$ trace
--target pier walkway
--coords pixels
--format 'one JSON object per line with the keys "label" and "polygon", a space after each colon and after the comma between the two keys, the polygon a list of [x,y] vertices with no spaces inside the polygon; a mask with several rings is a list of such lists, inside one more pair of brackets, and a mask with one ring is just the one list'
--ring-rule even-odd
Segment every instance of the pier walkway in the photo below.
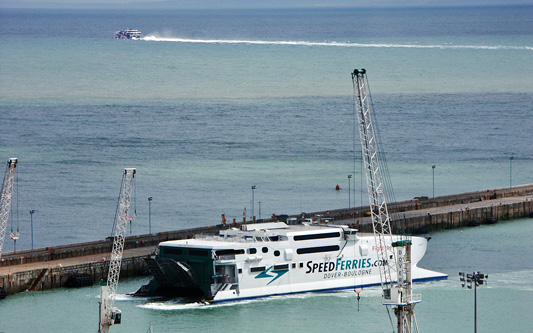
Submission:
{"label": "pier walkway", "polygon": [[[492,215],[482,214],[481,217],[493,217],[498,219],[496,211],[518,204],[533,202],[533,194],[514,197],[508,197],[465,203],[455,204],[446,206],[423,208],[415,210],[397,211],[392,213],[392,219],[398,221],[409,219],[425,219],[429,217],[440,216],[452,213],[463,213],[463,215],[471,215],[470,220],[462,221],[467,223],[472,220],[476,220],[476,216],[474,212],[481,210],[485,212],[492,209]],[[336,224],[358,224],[359,220],[361,225],[371,224],[371,217],[353,217],[348,219],[336,220],[333,222]],[[483,223],[485,222],[483,218],[478,218],[478,222]],[[501,216],[500,218],[509,219],[510,217]]]}
{"label": "pier walkway", "polygon": [[[93,254],[91,255],[79,256],[47,261],[35,262],[10,266],[0,267],[0,277],[12,274],[34,270],[50,269],[55,268],[66,268],[70,266],[77,266],[101,262],[105,262],[109,260],[109,254]],[[151,246],[149,247],[144,247],[125,250],[124,249],[123,258],[144,257],[149,256],[153,251],[155,247]]]}

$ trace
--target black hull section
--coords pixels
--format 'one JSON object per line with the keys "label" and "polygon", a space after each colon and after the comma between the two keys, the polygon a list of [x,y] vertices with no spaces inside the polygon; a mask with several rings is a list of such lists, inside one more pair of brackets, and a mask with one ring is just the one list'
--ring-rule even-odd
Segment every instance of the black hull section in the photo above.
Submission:
{"label": "black hull section", "polygon": [[157,286],[157,282],[154,278],[149,284],[143,286],[136,292],[131,295],[141,297],[153,297],[176,298],[189,298],[193,300],[198,301],[205,299],[205,293],[199,288],[190,288],[167,286]]}
{"label": "black hull section", "polygon": [[147,285],[143,285],[138,291],[132,295],[148,297],[156,296],[168,298],[188,298],[199,301],[208,298],[208,293],[202,289],[198,283],[192,270],[187,264],[170,259],[158,259],[146,258],[145,261],[154,277]]}

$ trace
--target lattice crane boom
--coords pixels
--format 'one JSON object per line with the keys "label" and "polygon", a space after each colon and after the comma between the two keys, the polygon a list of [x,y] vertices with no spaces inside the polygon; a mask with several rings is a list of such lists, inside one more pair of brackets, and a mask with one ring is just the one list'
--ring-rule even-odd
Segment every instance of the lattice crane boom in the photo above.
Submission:
{"label": "lattice crane boom", "polygon": [[7,167],[3,181],[0,200],[0,258],[1,256],[5,238],[12,201],[16,167],[17,163],[17,158],[10,158],[7,163]]}
{"label": "lattice crane boom", "polygon": [[379,146],[374,128],[366,79],[366,69],[355,69],[352,73],[355,105],[362,149],[362,157],[366,176],[372,222],[378,258],[384,265],[378,266],[380,274],[384,300],[384,305],[392,307],[397,318],[397,328],[399,333],[411,332],[414,323],[414,305],[420,301],[419,295],[412,295],[411,259],[411,239],[394,241],[391,228],[391,220],[389,215],[385,193],[383,173],[380,164]]}
{"label": "lattice crane boom", "polygon": [[120,324],[121,320],[121,311],[114,306],[117,292],[126,232],[129,219],[129,213],[134,183],[134,176],[137,171],[133,168],[126,168],[124,172],[123,177],[115,221],[113,246],[111,254],[107,282],[107,286],[102,286],[101,299],[100,332],[108,332],[111,325],[116,324]]}
{"label": "lattice crane boom", "polygon": [[396,272],[396,267],[391,260],[392,251],[388,248],[386,244],[390,244],[392,235],[390,226],[390,222],[385,195],[382,171],[380,166],[378,145],[375,134],[364,75],[367,72],[363,69],[353,71],[352,77],[357,116],[362,150],[362,155],[366,177],[372,221],[378,256],[378,260],[382,260],[388,264],[383,267],[379,266],[382,288],[388,287],[393,281],[392,274]]}

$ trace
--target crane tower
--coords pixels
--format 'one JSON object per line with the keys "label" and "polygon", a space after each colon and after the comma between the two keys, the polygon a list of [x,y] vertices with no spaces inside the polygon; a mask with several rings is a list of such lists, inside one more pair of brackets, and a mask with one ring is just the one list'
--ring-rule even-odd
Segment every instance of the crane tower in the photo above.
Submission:
{"label": "crane tower", "polygon": [[15,177],[15,171],[17,162],[17,158],[10,158],[7,163],[7,167],[4,178],[1,192],[0,203],[0,258],[1,256],[3,247],[6,233],[11,206],[13,194],[14,181]]}
{"label": "crane tower", "polygon": [[109,265],[109,269],[107,281],[107,285],[101,287],[100,325],[99,332],[106,333],[109,331],[109,327],[114,324],[120,324],[121,320],[121,311],[114,306],[117,292],[126,231],[127,227],[130,206],[134,183],[135,168],[126,168],[124,171],[117,211],[115,218],[115,224],[113,246]]}
{"label": "crane tower", "polygon": [[380,163],[379,144],[374,130],[373,119],[370,106],[370,98],[367,90],[366,69],[355,69],[352,74],[355,106],[362,149],[362,156],[366,176],[372,222],[378,259],[385,264],[378,267],[380,272],[381,284],[383,291],[384,305],[392,307],[397,318],[397,333],[408,333],[412,332],[414,322],[417,332],[416,320],[414,316],[414,306],[421,301],[420,295],[412,295],[411,258],[411,239],[401,239],[391,233],[391,221],[387,207],[385,184],[383,177],[383,173]]}

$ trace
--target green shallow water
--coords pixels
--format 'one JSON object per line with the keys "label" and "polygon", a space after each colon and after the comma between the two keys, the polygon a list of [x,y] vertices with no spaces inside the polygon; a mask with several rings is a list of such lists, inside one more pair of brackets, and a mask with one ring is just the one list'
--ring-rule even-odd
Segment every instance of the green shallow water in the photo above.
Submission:
{"label": "green shallow water", "polygon": [[[478,287],[478,328],[480,332],[529,332],[529,306],[533,291],[533,264],[529,259],[533,253],[527,239],[533,238],[533,219],[521,219],[491,225],[433,233],[426,255],[419,266],[449,274],[449,279],[415,285],[415,293],[422,294],[422,303],[416,306],[416,315],[420,330],[424,332],[473,332],[473,315],[474,291],[462,288],[458,276],[459,271],[471,272],[480,271],[489,275],[487,286]],[[178,301],[163,301],[156,299],[132,298],[126,295],[148,281],[148,277],[121,279],[116,304],[123,312],[123,323],[110,328],[115,332],[145,332],[153,322],[154,332],[258,332],[322,332],[327,331],[380,332],[391,331],[387,312],[381,302],[380,288],[369,288],[362,291],[358,311],[357,294],[353,292],[299,294],[216,305],[189,304]],[[98,316],[99,286],[76,289],[61,289],[43,292],[23,293],[9,297],[0,302],[0,332],[34,332],[37,327],[39,332],[88,332],[97,330]]]}

